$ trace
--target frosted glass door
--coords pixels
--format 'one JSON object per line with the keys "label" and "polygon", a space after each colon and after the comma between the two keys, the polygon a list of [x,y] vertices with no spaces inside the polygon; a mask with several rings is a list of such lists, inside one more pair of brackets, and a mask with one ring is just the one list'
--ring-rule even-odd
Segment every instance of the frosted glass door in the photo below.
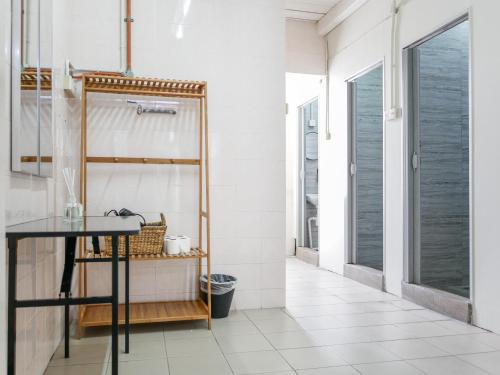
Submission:
{"label": "frosted glass door", "polygon": [[464,21],[415,47],[412,54],[414,113],[413,135],[414,200],[414,216],[415,227],[414,240],[415,282],[466,297],[469,297],[469,21]]}
{"label": "frosted glass door", "polygon": [[352,161],[351,170],[353,183],[352,238],[353,259],[354,263],[383,271],[383,122],[383,67],[379,66],[351,82],[352,104],[351,112],[352,118]]}

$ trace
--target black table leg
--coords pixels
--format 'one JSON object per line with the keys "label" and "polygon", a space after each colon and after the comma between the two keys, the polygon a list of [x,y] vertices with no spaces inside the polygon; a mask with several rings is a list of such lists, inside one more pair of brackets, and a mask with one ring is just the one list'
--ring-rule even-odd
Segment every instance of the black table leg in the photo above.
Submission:
{"label": "black table leg", "polygon": [[119,265],[118,246],[118,236],[113,236],[112,239],[112,354],[112,375],[118,375],[118,314],[119,310],[118,299],[118,269]]}
{"label": "black table leg", "polygon": [[[65,262],[60,292],[62,294],[64,294],[64,297],[67,301],[71,295],[71,290],[72,278],[74,269],[76,252],[76,247],[77,237],[66,237],[65,240]],[[69,358],[70,352],[69,353],[70,331],[70,305],[65,303],[65,358]]]}
{"label": "black table leg", "polygon": [[[70,323],[69,325],[70,319],[70,306],[71,305],[67,304],[64,306],[65,314],[65,358],[69,358],[70,354],[69,352],[70,330]],[[65,293],[65,299],[66,299],[70,298],[69,293]]]}
{"label": "black table leg", "polygon": [[129,310],[130,306],[129,301],[129,237],[128,234],[125,238],[125,353],[130,353],[129,346],[129,318],[130,320]]}
{"label": "black table leg", "polygon": [[15,375],[16,349],[16,292],[17,270],[17,238],[9,238],[8,243],[9,250],[8,261],[8,347],[7,370],[7,375]]}

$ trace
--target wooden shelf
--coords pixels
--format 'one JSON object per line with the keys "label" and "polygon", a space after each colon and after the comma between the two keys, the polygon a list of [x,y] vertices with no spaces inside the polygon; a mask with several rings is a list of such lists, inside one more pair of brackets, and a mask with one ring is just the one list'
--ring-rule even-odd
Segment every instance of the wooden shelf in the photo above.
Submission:
{"label": "wooden shelf", "polygon": [[111,164],[115,163],[120,164],[160,164],[175,165],[173,164],[182,165],[200,165],[200,159],[184,159],[162,158],[147,158],[125,157],[103,157],[87,156],[86,161],[89,163],[106,163]]}
{"label": "wooden shelf", "polygon": [[[130,255],[130,261],[137,261],[160,260],[174,260],[191,259],[206,258],[207,254],[204,252],[197,249],[192,249],[190,253],[185,254],[173,255],[169,255],[164,253],[155,255]],[[87,258],[93,258],[94,256],[91,250],[88,250],[85,256]],[[110,256],[104,255],[96,256],[96,258],[110,258]]]}
{"label": "wooden shelf", "polygon": [[[193,320],[204,320],[208,319],[208,309],[205,303],[201,300],[194,300],[190,301],[151,302],[141,303],[130,303],[130,324],[141,324],[167,322]],[[80,322],[81,327],[111,326],[111,305],[107,304],[105,305],[90,305],[83,308],[82,310]],[[119,324],[124,326],[124,305],[120,303],[119,310]]]}
{"label": "wooden shelf", "polygon": [[[38,79],[37,68],[25,68],[21,73],[21,90],[37,90]],[[52,69],[42,68],[40,71],[40,90],[52,90]]]}
{"label": "wooden shelf", "polygon": [[122,94],[148,96],[185,98],[197,99],[205,97],[206,89],[206,82],[156,79],[136,77],[123,77],[95,75],[84,75],[83,82],[84,87],[87,92],[101,93]]}

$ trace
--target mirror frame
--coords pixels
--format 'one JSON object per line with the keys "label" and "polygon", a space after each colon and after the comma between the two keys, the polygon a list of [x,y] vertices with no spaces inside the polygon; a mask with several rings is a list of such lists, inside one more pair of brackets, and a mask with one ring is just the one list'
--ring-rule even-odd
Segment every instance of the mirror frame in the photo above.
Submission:
{"label": "mirror frame", "polygon": [[[37,34],[34,42],[36,45],[36,66],[31,68],[36,71],[36,125],[35,123],[36,132],[35,136],[37,140],[35,158],[36,167],[34,172],[22,170],[22,160],[18,161],[14,159],[24,155],[15,154],[16,143],[15,134],[16,130],[22,123],[21,115],[22,107],[21,94],[22,96],[22,78],[24,73],[27,73],[22,61],[24,48],[23,33],[23,9],[22,4],[25,0],[11,0],[12,19],[11,20],[11,40],[10,109],[10,170],[12,173],[43,177],[46,178],[54,176],[52,171],[46,174],[42,174],[41,135],[41,100],[43,84],[42,79],[43,70],[40,64],[41,34],[41,0],[36,0],[36,4],[38,16],[36,26]],[[51,68],[50,82],[51,97],[53,98],[53,92],[52,65]],[[51,123],[50,128],[53,129],[53,99],[51,104]],[[54,146],[51,140],[51,146],[52,151],[50,156],[52,163]],[[51,130],[51,138],[54,137]]]}

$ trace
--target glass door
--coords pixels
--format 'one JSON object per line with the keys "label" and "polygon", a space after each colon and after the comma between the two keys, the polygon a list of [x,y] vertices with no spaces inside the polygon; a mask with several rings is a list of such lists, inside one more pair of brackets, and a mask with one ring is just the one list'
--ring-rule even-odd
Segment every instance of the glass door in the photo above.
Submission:
{"label": "glass door", "polygon": [[381,65],[349,82],[351,104],[350,108],[351,116],[351,162],[350,166],[351,184],[351,262],[383,271],[383,232],[384,228],[383,211],[383,126],[384,122],[383,109],[383,67]]}
{"label": "glass door", "polygon": [[470,241],[469,236],[469,20],[462,19],[436,33],[422,42],[408,49],[409,106],[411,112],[409,128],[410,142],[411,177],[413,211],[412,215],[413,225],[411,239],[413,250],[413,282],[453,293],[468,298],[469,294]]}

